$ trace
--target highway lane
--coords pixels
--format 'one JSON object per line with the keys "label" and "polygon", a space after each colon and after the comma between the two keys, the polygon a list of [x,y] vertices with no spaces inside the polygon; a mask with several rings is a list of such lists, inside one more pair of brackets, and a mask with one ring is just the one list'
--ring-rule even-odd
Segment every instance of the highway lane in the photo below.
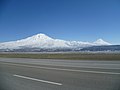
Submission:
{"label": "highway lane", "polygon": [[[57,61],[53,60],[49,60],[31,59],[30,60],[29,62],[29,59],[5,59],[1,58],[0,61],[3,61],[1,62],[0,63],[0,90],[43,90],[120,90],[120,70],[119,65],[120,65],[119,61],[102,61],[101,62],[97,61],[83,61],[61,60]],[[85,67],[80,66],[83,62],[85,66],[86,65],[90,63],[90,68],[88,67],[89,65],[87,67],[83,66]],[[101,67],[102,62],[104,62],[105,68]],[[80,65],[78,66],[73,67],[76,63]],[[91,66],[93,62],[97,66]],[[66,63],[64,65],[59,65],[64,62]],[[55,61],[56,62],[54,66],[53,64],[53,61]],[[36,62],[41,62],[39,63],[34,63]],[[33,65],[31,62],[34,62]],[[52,61],[52,64],[50,64],[51,62]],[[48,64],[49,61],[49,66]],[[25,64],[24,62],[25,60]],[[28,64],[27,62],[28,60]],[[43,61],[43,65],[42,63]],[[46,65],[45,63],[46,61]],[[67,63],[68,61],[68,65]],[[70,63],[71,61],[71,65]]]}
{"label": "highway lane", "polygon": [[111,69],[120,69],[120,61],[113,61],[103,60],[105,61],[101,60],[103,61],[99,60],[95,61],[96,60],[61,60],[57,59],[59,60],[54,59],[56,60],[52,59],[30,59],[16,58],[0,58],[0,61],[8,62],[19,63],[29,64],[44,65],[59,66],[72,67],[76,67],[91,68],[96,68]]}

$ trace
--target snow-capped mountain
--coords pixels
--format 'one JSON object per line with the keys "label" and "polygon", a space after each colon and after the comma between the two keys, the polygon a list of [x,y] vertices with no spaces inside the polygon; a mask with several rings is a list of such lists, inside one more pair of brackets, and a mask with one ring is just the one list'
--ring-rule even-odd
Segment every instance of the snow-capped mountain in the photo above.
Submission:
{"label": "snow-capped mountain", "polygon": [[111,44],[101,39],[96,40],[98,41],[93,42],[94,44],[99,45],[111,45]]}
{"label": "snow-capped mountain", "polygon": [[92,42],[88,42],[74,41],[69,41],[57,39],[54,39],[44,34],[40,34],[42,33],[35,35],[34,35],[30,37],[23,39],[15,41],[6,42],[0,43],[0,49],[14,49],[29,48],[50,48],[48,49],[53,48],[81,48],[90,46],[94,46],[107,45],[111,45],[110,43],[103,41],[105,40],[99,39],[97,41],[90,43]]}

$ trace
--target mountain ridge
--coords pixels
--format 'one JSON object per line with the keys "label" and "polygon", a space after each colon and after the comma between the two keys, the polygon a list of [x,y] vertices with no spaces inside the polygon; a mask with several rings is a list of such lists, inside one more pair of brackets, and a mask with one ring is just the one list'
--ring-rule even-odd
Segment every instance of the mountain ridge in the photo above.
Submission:
{"label": "mountain ridge", "polygon": [[68,41],[59,39],[55,39],[48,36],[42,33],[34,35],[33,36],[22,39],[16,41],[12,41],[0,43],[0,49],[21,49],[21,47],[34,48],[80,48],[92,46],[96,46],[107,45],[111,45],[111,44],[101,39],[96,40],[98,41],[93,42],[89,42],[75,41]]}

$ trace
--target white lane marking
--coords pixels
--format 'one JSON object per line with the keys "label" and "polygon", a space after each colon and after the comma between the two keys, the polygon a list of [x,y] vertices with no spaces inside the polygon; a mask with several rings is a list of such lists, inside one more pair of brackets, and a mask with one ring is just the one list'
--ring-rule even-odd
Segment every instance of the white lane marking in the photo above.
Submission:
{"label": "white lane marking", "polygon": [[6,63],[4,63],[10,65],[21,66],[33,68],[38,68],[52,70],[58,70],[67,71],[78,72],[91,73],[104,74],[112,74],[119,75],[120,73],[114,72],[108,72],[96,71],[92,71],[82,70],[68,69],[57,68],[47,67],[36,66],[24,65],[17,64],[9,63],[10,64]]}
{"label": "white lane marking", "polygon": [[60,83],[58,83],[50,81],[42,80],[34,78],[24,76],[18,75],[14,74],[16,75],[13,75],[13,76],[21,78],[30,80],[37,81],[50,84],[59,85],[63,85]]}

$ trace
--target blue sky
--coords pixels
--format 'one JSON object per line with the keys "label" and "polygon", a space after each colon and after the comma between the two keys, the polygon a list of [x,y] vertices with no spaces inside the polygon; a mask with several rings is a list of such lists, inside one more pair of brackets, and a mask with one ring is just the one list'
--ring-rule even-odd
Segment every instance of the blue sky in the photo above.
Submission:
{"label": "blue sky", "polygon": [[71,40],[90,41],[91,42],[96,40],[97,39],[101,38],[105,40],[114,44],[120,44],[120,0],[0,0],[0,42],[2,42],[20,39],[25,38],[32,35],[40,33],[43,33],[54,38],[69,40]]}

